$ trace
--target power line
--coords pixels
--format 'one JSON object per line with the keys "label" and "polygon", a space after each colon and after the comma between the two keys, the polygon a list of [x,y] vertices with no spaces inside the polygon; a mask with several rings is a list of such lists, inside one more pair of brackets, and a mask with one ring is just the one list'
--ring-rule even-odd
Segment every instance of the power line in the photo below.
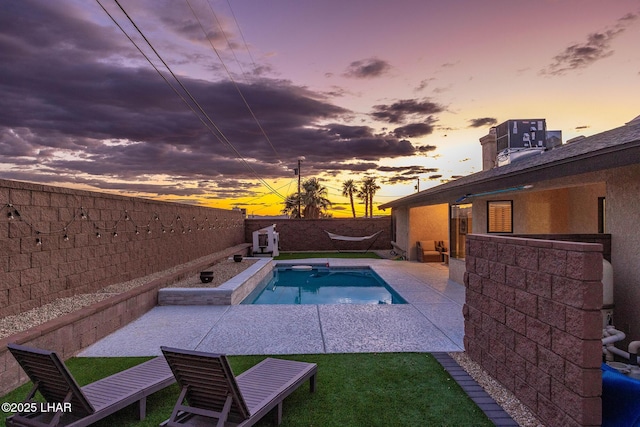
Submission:
{"label": "power line", "polygon": [[[259,196],[249,200],[250,201],[242,202],[242,204],[249,204],[254,201],[262,198],[272,193],[264,193]],[[285,187],[286,186],[290,187],[290,186],[295,180],[295,178],[292,178],[289,182],[276,189],[279,190]]]}
{"label": "power line", "polygon": [[[260,177],[257,173],[217,126],[189,91],[171,69],[130,16],[120,4],[118,0],[114,1],[140,35],[186,94],[201,113],[220,135],[219,137],[206,123],[205,125],[223,145],[227,145],[235,154],[240,161],[250,170],[263,185],[276,195],[284,200],[285,198],[268,184],[264,179]],[[165,82],[171,87],[199,118],[203,122],[202,118],[184,98],[177,91],[162,74],[148,57],[142,51],[134,41],[118,23],[102,4],[100,0],[96,0],[99,5],[117,26],[143,55],[162,77]]]}
{"label": "power line", "polygon": [[[227,74],[237,91],[240,97],[256,123],[258,127],[280,162],[279,155],[263,127],[244,96],[240,88],[233,77],[220,54],[214,45],[206,31],[200,19],[195,12],[189,1],[190,0],[186,0],[186,2],[197,21],[204,35],[207,39],[211,47],[216,54]],[[210,3],[207,2],[211,11],[233,54],[242,70],[242,68],[238,60],[224,31]]]}
{"label": "power line", "polygon": [[231,14],[235,22],[242,39],[245,47],[253,65],[255,71],[257,68],[256,64],[249,48],[243,33],[237,19],[229,0],[227,0],[227,3],[231,12]]}

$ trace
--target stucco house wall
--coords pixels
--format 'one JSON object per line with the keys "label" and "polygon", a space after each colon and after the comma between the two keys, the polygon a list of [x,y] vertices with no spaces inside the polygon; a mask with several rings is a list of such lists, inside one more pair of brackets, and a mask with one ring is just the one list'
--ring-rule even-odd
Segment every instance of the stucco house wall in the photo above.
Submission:
{"label": "stucco house wall", "polygon": [[394,238],[397,245],[407,251],[407,256],[410,256],[412,252],[410,249],[409,237],[410,223],[410,219],[409,215],[410,207],[401,207],[393,210],[392,216],[393,220],[392,221],[395,225],[395,234]]}
{"label": "stucco house wall", "polygon": [[496,196],[476,199],[473,203],[473,233],[487,233],[487,202],[493,200],[513,200],[513,234],[563,234],[598,233],[598,197],[606,197],[606,182],[597,182],[564,188],[546,189],[540,191],[532,190],[501,196]]}
{"label": "stucco house wall", "polygon": [[431,240],[444,241],[448,248],[449,232],[449,206],[446,204],[418,207],[410,209],[409,219],[410,223],[408,237],[409,247],[411,248],[409,259],[413,260],[417,259],[417,252],[416,242],[422,240]]}

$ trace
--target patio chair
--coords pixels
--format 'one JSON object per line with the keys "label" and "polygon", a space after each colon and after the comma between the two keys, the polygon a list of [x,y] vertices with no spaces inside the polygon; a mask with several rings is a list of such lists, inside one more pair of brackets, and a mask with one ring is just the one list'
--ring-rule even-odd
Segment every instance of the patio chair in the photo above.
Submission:
{"label": "patio chair", "polygon": [[[144,419],[146,414],[146,397],[174,383],[175,379],[164,358],[158,357],[80,388],[62,361],[55,352],[8,343],[8,348],[33,383],[33,387],[23,402],[28,410],[12,415],[5,420],[8,427],[19,426],[56,426],[77,427],[89,425],[134,403],[138,404],[139,420]],[[38,390],[47,403],[35,402],[33,399]]]}
{"label": "patio chair", "polygon": [[235,378],[225,355],[161,347],[162,351],[178,382],[181,392],[170,418],[160,425],[169,427],[211,425],[217,420],[217,426],[251,426],[274,408],[277,424],[281,424],[283,400],[308,379],[311,392],[315,391],[316,364],[272,358],[267,358]]}
{"label": "patio chair", "polygon": [[442,262],[442,255],[437,246],[436,247],[437,242],[432,240],[425,240],[416,242],[417,254],[417,258],[419,262]]}

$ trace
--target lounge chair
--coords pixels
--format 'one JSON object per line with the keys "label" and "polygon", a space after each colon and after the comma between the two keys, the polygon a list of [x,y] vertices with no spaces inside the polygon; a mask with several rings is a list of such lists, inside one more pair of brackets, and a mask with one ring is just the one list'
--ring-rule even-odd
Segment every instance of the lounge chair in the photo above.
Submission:
{"label": "lounge chair", "polygon": [[[6,419],[6,426],[56,426],[77,427],[89,425],[134,403],[138,403],[139,418],[144,420],[146,413],[146,397],[176,382],[164,358],[158,357],[83,387],[79,386],[58,355],[54,352],[9,343],[8,348],[34,384],[23,403],[30,403],[29,410],[12,415]],[[36,403],[32,400],[38,390],[47,403]]]}
{"label": "lounge chair", "polygon": [[170,418],[160,425],[166,427],[212,425],[217,419],[217,426],[251,426],[273,409],[277,408],[275,414],[278,425],[282,422],[282,401],[308,379],[311,392],[315,391],[317,364],[271,358],[266,359],[235,378],[225,355],[161,347],[162,351],[178,382],[181,392]]}

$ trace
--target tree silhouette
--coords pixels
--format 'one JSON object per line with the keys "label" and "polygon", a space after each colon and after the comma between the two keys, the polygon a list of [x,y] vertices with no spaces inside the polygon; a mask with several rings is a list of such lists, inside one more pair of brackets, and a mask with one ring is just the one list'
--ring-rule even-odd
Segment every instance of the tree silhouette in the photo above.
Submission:
{"label": "tree silhouette", "polygon": [[373,198],[378,189],[381,187],[377,185],[375,177],[365,177],[361,182],[360,187],[358,190],[358,197],[365,202],[365,217],[370,216],[368,217],[373,217]]}
{"label": "tree silhouette", "polygon": [[349,197],[350,203],[351,205],[353,218],[357,217],[356,216],[354,201],[354,193],[358,191],[354,180],[350,179],[343,182],[342,191],[342,195],[345,197]]}
{"label": "tree silhouette", "polygon": [[298,205],[299,195],[297,192],[287,196],[284,202],[284,207],[282,212],[287,215],[291,218],[301,218],[301,214],[298,210]]}
{"label": "tree silhouette", "polygon": [[[308,218],[313,219],[331,216],[326,212],[332,205],[327,196],[328,191],[320,182],[317,178],[310,178],[301,185],[304,191],[300,194],[294,193],[285,198],[283,212],[293,218]],[[298,202],[300,201],[302,212],[298,212]]]}
{"label": "tree silhouette", "polygon": [[369,199],[369,217],[373,217],[373,198],[376,193],[381,187],[377,185],[375,177],[367,177],[363,180],[366,188]]}

